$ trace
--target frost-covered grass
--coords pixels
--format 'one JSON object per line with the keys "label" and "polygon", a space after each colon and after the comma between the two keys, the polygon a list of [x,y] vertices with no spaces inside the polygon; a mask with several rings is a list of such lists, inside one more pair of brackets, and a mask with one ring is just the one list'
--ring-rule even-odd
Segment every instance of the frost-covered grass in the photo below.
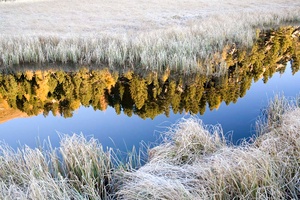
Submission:
{"label": "frost-covered grass", "polygon": [[282,125],[282,120],[283,116],[286,116],[284,114],[294,110],[298,108],[300,108],[300,95],[297,96],[292,98],[288,98],[286,97],[282,94],[276,94],[272,100],[269,103],[262,111],[261,115],[256,122],[256,131],[258,135],[261,135]]}
{"label": "frost-covered grass", "polygon": [[[233,44],[250,46],[255,36],[257,28],[275,27],[287,23],[299,23],[300,2],[275,0],[269,2],[256,0],[248,1],[227,0],[223,1],[201,1],[191,0],[183,2],[178,0],[170,2],[154,1],[150,2],[138,1],[73,1],[53,1],[20,2],[0,3],[0,9],[1,24],[0,29],[0,64],[7,65],[30,63],[38,63],[43,64],[47,62],[107,65],[111,67],[119,66],[140,67],[156,70],[168,68],[184,71],[197,70],[204,73],[209,73],[211,67],[209,62],[205,63],[200,62],[201,59],[213,56],[214,52],[221,51],[226,44]],[[226,64],[221,62],[220,71],[226,71]]]}
{"label": "frost-covered grass", "polygon": [[49,150],[33,149],[25,147],[16,151],[2,143],[0,147],[0,189],[0,198],[3,199],[58,199],[97,199],[108,198],[108,191],[110,186],[113,161],[109,151],[104,151],[101,145],[94,139],[87,140],[81,135],[74,135],[72,136],[64,136],[61,140],[61,145],[59,149],[53,149],[49,148]]}
{"label": "frost-covered grass", "polygon": [[[186,119],[182,121],[171,129],[167,134],[167,140],[162,144],[150,150],[150,158],[148,162],[138,170],[131,172],[126,172],[123,184],[117,193],[121,199],[271,199],[299,199],[300,193],[300,108],[293,103],[289,104],[284,98],[285,103],[280,109],[274,108],[273,104],[278,104],[278,99],[275,99],[270,106],[271,112],[270,117],[277,111],[281,118],[274,120],[268,119],[269,124],[264,123],[266,132],[260,132],[260,134],[252,144],[246,143],[239,146],[234,146],[227,144],[219,126],[204,126],[200,120],[194,118]],[[274,123],[278,125],[274,128]]]}
{"label": "frost-covered grass", "polygon": [[[54,149],[50,146],[46,149],[33,149],[26,147],[15,150],[4,144],[0,144],[0,199],[158,199],[268,199],[298,199],[300,194],[300,116],[299,99],[287,103],[279,103],[287,100],[281,97],[276,99],[270,104],[271,112],[277,112],[280,117],[275,119],[271,118],[266,120],[265,129],[260,129],[259,134],[253,143],[244,143],[238,146],[234,146],[225,141],[221,126],[205,125],[197,118],[183,119],[172,127],[164,134],[165,140],[158,146],[148,150],[148,161],[142,166],[136,167],[139,158],[131,155],[127,162],[121,163],[116,154],[111,150],[104,150],[99,142],[92,138],[88,140],[81,135],[63,136],[61,140],[61,147]],[[271,106],[275,104],[284,106]]]}

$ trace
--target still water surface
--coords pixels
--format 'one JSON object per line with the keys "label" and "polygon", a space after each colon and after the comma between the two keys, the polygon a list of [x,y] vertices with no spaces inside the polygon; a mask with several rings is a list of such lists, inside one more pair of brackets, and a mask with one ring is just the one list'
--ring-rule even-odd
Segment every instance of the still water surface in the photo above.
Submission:
{"label": "still water surface", "polygon": [[[141,141],[150,144],[156,142],[160,133],[166,130],[166,128],[175,123],[183,117],[189,117],[190,113],[175,114],[171,111],[169,117],[162,114],[157,116],[153,119],[149,118],[143,119],[134,114],[130,117],[121,112],[118,116],[113,108],[109,106],[105,111],[95,110],[91,107],[80,106],[79,109],[75,110],[71,118],[65,118],[61,116],[54,116],[50,114],[46,117],[42,114],[24,118],[16,118],[0,124],[0,139],[14,148],[18,147],[25,144],[31,147],[36,147],[39,142],[50,138],[53,147],[59,147],[59,134],[65,134],[82,133],[88,137],[92,136],[98,139],[104,147],[110,147],[117,148],[123,151],[129,150],[134,146],[138,146]],[[231,103],[227,105],[223,101],[218,109],[211,110],[207,107],[204,115],[196,114],[198,118],[202,119],[205,124],[221,124],[224,132],[234,143],[238,143],[239,139],[250,137],[254,134],[255,122],[257,117],[268,102],[275,94],[282,93],[287,97],[294,97],[299,94],[300,88],[300,73],[292,74],[289,62],[284,74],[275,73],[265,85],[262,79],[252,84],[244,97],[238,99],[236,103]]]}

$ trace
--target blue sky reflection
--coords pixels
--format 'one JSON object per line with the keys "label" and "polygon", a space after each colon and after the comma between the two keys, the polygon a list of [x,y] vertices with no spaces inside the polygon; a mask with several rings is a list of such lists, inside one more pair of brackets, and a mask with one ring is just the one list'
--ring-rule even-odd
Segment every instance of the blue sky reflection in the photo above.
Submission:
{"label": "blue sky reflection", "polygon": [[[124,151],[131,149],[133,145],[138,146],[141,141],[148,143],[155,142],[159,133],[167,129],[162,127],[167,127],[184,117],[188,117],[188,114],[173,114],[171,111],[169,119],[164,115],[157,116],[154,120],[148,119],[144,120],[135,115],[129,117],[122,113],[117,115],[114,109],[110,107],[105,111],[95,110],[91,107],[81,107],[74,112],[73,118],[64,118],[60,116],[55,117],[51,114],[45,117],[42,114],[34,117],[14,119],[0,125],[0,139],[14,148],[25,144],[31,147],[36,147],[38,138],[42,141],[49,137],[53,147],[59,147],[59,133],[65,134],[82,133],[88,137],[93,136],[99,140],[105,146],[118,148]],[[254,133],[254,126],[256,119],[259,114],[261,109],[266,106],[269,100],[277,93],[282,93],[288,97],[294,97],[299,94],[300,88],[300,72],[292,76],[290,66],[288,65],[284,74],[275,73],[265,85],[262,80],[252,84],[250,89],[243,98],[240,98],[236,104],[232,103],[227,106],[223,101],[218,110],[209,111],[208,106],[204,115],[196,115],[207,124],[221,124],[225,134],[233,130],[233,141],[235,142],[241,138],[248,137]]]}

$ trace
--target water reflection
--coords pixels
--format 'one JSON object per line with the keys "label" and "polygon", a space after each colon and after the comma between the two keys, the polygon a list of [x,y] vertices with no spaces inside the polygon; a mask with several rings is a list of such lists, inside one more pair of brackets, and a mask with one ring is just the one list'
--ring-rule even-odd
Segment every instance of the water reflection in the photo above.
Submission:
{"label": "water reflection", "polygon": [[226,47],[222,54],[229,66],[226,74],[221,76],[213,75],[209,76],[201,74],[177,74],[168,69],[160,73],[151,71],[137,72],[130,70],[121,73],[104,69],[93,70],[86,68],[71,72],[60,70],[35,70],[15,71],[7,69],[0,75],[0,95],[2,111],[8,117],[18,115],[16,109],[22,112],[18,114],[31,116],[42,113],[47,117],[51,111],[54,116],[59,115],[67,118],[72,116],[74,111],[82,105],[87,107],[91,106],[96,110],[106,110],[108,106],[113,107],[118,115],[122,112],[128,116],[137,115],[144,119],[149,118],[153,119],[162,113],[169,117],[170,112],[179,113],[204,114],[207,104],[210,110],[218,109],[222,101],[228,104],[237,102],[239,98],[243,97],[250,88],[252,82],[263,78],[265,84],[275,72],[284,73],[287,61],[292,60],[291,70],[294,75],[299,69],[300,49],[299,38],[294,38],[291,30],[263,33],[250,51],[245,49],[237,49]]}
{"label": "water reflection", "polygon": [[[293,75],[299,70],[300,50],[299,37],[294,37],[292,29],[281,29],[277,31],[262,33],[252,49],[238,49],[233,46],[227,47],[220,54],[222,58],[228,64],[228,72],[221,76],[217,74],[211,75],[191,73],[179,74],[166,67],[165,71],[133,71],[129,69],[116,70],[82,68],[76,71],[69,71],[52,69],[44,70],[24,70],[4,69],[0,76],[0,123],[19,117],[33,116],[42,114],[47,117],[58,116],[70,118],[79,107],[90,107],[95,110],[107,111],[110,116],[114,111],[124,120],[124,116],[129,116],[140,122],[136,117],[143,119],[155,119],[162,115],[169,116],[175,114],[182,114],[189,113],[202,115],[207,112],[206,117],[213,116],[208,110],[222,109],[218,107],[237,102],[239,98],[244,97],[254,82],[262,78],[265,84],[275,72],[284,73],[288,60]],[[218,65],[217,58],[211,61],[215,72]],[[234,112],[234,106],[231,107],[229,112]],[[81,131],[90,132],[87,127]],[[227,114],[222,115],[218,114],[225,119]],[[240,115],[236,114],[239,119],[244,118]],[[53,127],[58,131],[63,128]],[[248,101],[244,106],[251,105]],[[290,87],[297,87],[296,84]],[[231,126],[229,130],[235,128]],[[223,120],[218,118],[219,122]]]}

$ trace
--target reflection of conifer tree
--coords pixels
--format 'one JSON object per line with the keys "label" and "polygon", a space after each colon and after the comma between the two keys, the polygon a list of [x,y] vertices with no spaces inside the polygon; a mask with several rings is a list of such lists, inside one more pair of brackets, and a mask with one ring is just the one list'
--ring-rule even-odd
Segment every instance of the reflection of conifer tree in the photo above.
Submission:
{"label": "reflection of conifer tree", "polygon": [[247,90],[250,89],[251,84],[252,82],[252,78],[249,76],[245,76],[241,78],[240,86],[240,90],[239,94],[240,92],[240,97],[244,97],[246,93]]}
{"label": "reflection of conifer tree", "polygon": [[63,84],[58,83],[52,94],[52,97],[57,100],[59,101],[64,98],[65,90],[64,92]]}
{"label": "reflection of conifer tree", "polygon": [[19,83],[19,90],[18,94],[19,92],[18,98],[22,98],[21,94],[23,94],[24,97],[28,102],[29,100],[32,96],[34,92],[34,90],[32,86],[31,87],[31,82],[26,79],[24,79],[20,82]]}
{"label": "reflection of conifer tree", "polygon": [[87,79],[87,76],[84,75],[89,72],[85,69],[80,69],[78,72],[73,74],[72,77],[72,82],[74,85],[74,95],[76,98],[80,98],[80,90],[82,82],[85,79]]}
{"label": "reflection of conifer tree", "polygon": [[[271,78],[276,71],[276,65],[271,66],[267,67],[264,73],[263,74],[263,82],[266,83],[267,83],[268,79]],[[280,69],[282,69],[281,67]],[[284,67],[285,69],[285,66]]]}
{"label": "reflection of conifer tree", "polygon": [[280,54],[280,47],[281,49],[280,42],[280,35],[275,34],[271,41],[269,45],[271,46],[270,50],[269,50],[265,52],[266,58],[264,60],[266,66],[272,66],[276,65],[277,60]]}
{"label": "reflection of conifer tree", "polygon": [[2,82],[1,86],[2,96],[7,99],[8,104],[13,108],[17,108],[16,100],[17,100],[18,93],[19,89],[18,84],[14,76],[12,75],[6,75],[8,76],[3,76],[3,80],[0,82]]}
{"label": "reflection of conifer tree", "polygon": [[[48,102],[50,103],[45,103],[44,105],[43,114],[45,117],[49,115],[50,111],[52,111],[53,105],[53,103]],[[55,116],[54,112],[53,115]]]}
{"label": "reflection of conifer tree", "polygon": [[159,80],[156,74],[155,76],[154,73],[149,73],[151,74],[146,77],[146,83],[148,90],[148,99],[151,99],[156,100],[162,91],[163,84],[160,84]]}
{"label": "reflection of conifer tree", "polygon": [[157,103],[153,102],[148,102],[150,103],[145,104],[142,109],[136,111],[135,113],[140,117],[143,119],[149,118],[153,119],[159,114],[160,114],[161,109],[159,107]]}
{"label": "reflection of conifer tree", "polygon": [[59,103],[55,102],[57,103],[53,103],[52,106],[52,112],[53,116],[57,116],[57,114],[60,114],[59,109]]}
{"label": "reflection of conifer tree", "polygon": [[111,73],[107,70],[100,70],[98,71],[93,71],[91,72],[91,76],[90,83],[91,81],[93,95],[92,104],[93,107],[102,110],[106,110],[107,108],[108,103],[107,100],[106,93],[109,93],[112,87],[115,86],[116,82],[115,77],[113,77]]}
{"label": "reflection of conifer tree", "polygon": [[71,100],[69,106],[71,111],[72,111],[76,110],[80,107],[81,103],[79,99],[72,99],[72,102]]}
{"label": "reflection of conifer tree", "polygon": [[79,97],[82,105],[87,106],[91,105],[90,104],[90,102],[92,98],[92,88],[89,81],[87,80],[89,79],[83,79],[80,86],[79,93]]}
{"label": "reflection of conifer tree", "polygon": [[207,100],[210,110],[217,109],[218,109],[219,106],[221,102],[221,96],[218,91],[219,90],[217,90],[213,87],[211,88],[210,89],[207,94]]}
{"label": "reflection of conifer tree", "polygon": [[121,113],[121,106],[119,102],[116,102],[114,105],[115,113],[116,111],[117,115],[120,115]]}
{"label": "reflection of conifer tree", "polygon": [[147,86],[144,79],[141,78],[137,76],[134,76],[130,81],[130,93],[133,100],[137,109],[141,109],[145,102],[148,96]]}
{"label": "reflection of conifer tree", "polygon": [[101,96],[100,95],[99,104],[99,110],[103,110],[102,111],[107,109],[108,103],[106,99],[107,99],[105,94]]}
{"label": "reflection of conifer tree", "polygon": [[68,99],[70,101],[74,101],[72,100],[76,98],[76,95],[74,94],[75,88],[75,86],[73,82],[71,77],[68,75],[66,75],[65,80],[62,85],[63,85],[63,90],[65,91],[64,94],[64,99]]}
{"label": "reflection of conifer tree", "polygon": [[299,61],[300,57],[298,58],[296,58],[294,59],[291,65],[292,71],[292,73],[293,75],[299,71],[300,67],[300,59]]}
{"label": "reflection of conifer tree", "polygon": [[133,113],[133,110],[129,108],[126,108],[126,106],[123,110],[124,114],[128,116],[129,117],[131,117]]}
{"label": "reflection of conifer tree", "polygon": [[297,43],[293,44],[292,61],[291,65],[292,71],[293,76],[295,73],[299,71],[300,67],[300,38],[298,38],[297,41]]}
{"label": "reflection of conifer tree", "polygon": [[219,99],[217,103],[219,104],[217,105],[213,106],[216,107],[213,109],[217,109],[222,101],[226,101],[228,97],[228,88],[230,83],[231,85],[231,78],[230,80],[226,74],[224,76],[216,77],[215,77],[211,80],[214,81],[214,87],[217,92],[218,90]]}
{"label": "reflection of conifer tree", "polygon": [[59,112],[60,112],[62,116],[66,118],[71,117],[73,116],[72,111],[70,108],[70,102],[67,100],[62,100],[64,101],[60,101],[59,106]]}
{"label": "reflection of conifer tree", "polygon": [[177,90],[177,86],[175,82],[172,81],[169,86],[170,94],[174,94],[171,97],[171,106],[175,115],[176,114],[179,112],[180,112],[181,96],[181,91],[179,91]]}
{"label": "reflection of conifer tree", "polygon": [[276,35],[277,33],[280,37],[279,38],[280,44],[280,48],[281,54],[279,55],[283,55],[292,51],[291,50],[290,48],[293,46],[293,38],[291,37],[293,30],[292,28],[279,28],[279,30],[276,30]]}
{"label": "reflection of conifer tree", "polygon": [[[285,65],[282,65],[282,67],[276,68],[274,74],[276,71],[279,72],[281,75],[284,74],[286,67],[287,63],[286,61]],[[272,73],[271,78],[273,75]]]}
{"label": "reflection of conifer tree", "polygon": [[53,74],[55,73],[51,74],[48,81],[49,93],[53,93],[54,92],[56,87],[57,87],[58,82],[56,78],[55,79],[55,74]]}
{"label": "reflection of conifer tree", "polygon": [[252,67],[251,74],[252,72],[253,76],[255,82],[259,80],[261,75],[262,74],[264,69],[263,67],[263,63],[260,61],[262,61],[264,57],[264,53],[262,52],[261,51],[259,46],[255,45],[254,46],[252,49],[252,51],[250,57],[250,63]]}
{"label": "reflection of conifer tree", "polygon": [[49,80],[47,76],[48,75],[41,72],[42,71],[37,71],[34,77],[36,82],[35,93],[36,97],[42,102],[44,102],[48,97],[49,90],[48,81]]}
{"label": "reflection of conifer tree", "polygon": [[132,116],[133,110],[134,101],[133,100],[130,93],[129,86],[128,84],[124,84],[124,93],[122,97],[121,103],[123,110],[124,114],[129,115],[127,116]]}
{"label": "reflection of conifer tree", "polygon": [[37,115],[43,110],[44,106],[42,102],[38,99],[36,98],[32,98],[28,101],[27,102],[24,98],[22,99],[18,99],[17,101],[18,109],[28,114],[29,115]]}
{"label": "reflection of conifer tree", "polygon": [[193,114],[199,113],[198,112],[199,108],[199,103],[203,93],[204,89],[202,85],[191,85],[190,87],[189,85],[184,93],[182,100],[183,105],[186,112],[190,112]]}
{"label": "reflection of conifer tree", "polygon": [[[124,92],[124,87],[121,82],[122,81],[118,81],[115,85],[116,86],[112,87],[111,92],[108,96],[108,102],[109,106],[114,107],[117,114],[119,115],[121,112],[122,106],[121,108],[121,103]],[[122,93],[122,97],[121,95],[120,88],[123,88],[121,89]]]}
{"label": "reflection of conifer tree", "polygon": [[[169,106],[165,106],[163,107],[164,109],[164,113],[166,117],[169,117],[170,115],[170,110]],[[151,118],[154,119],[154,118],[155,117]]]}
{"label": "reflection of conifer tree", "polygon": [[119,91],[118,89],[119,93],[120,100],[124,99],[123,98],[123,94],[124,96],[125,89],[123,85],[119,85]]}
{"label": "reflection of conifer tree", "polygon": [[202,97],[199,103],[199,112],[202,116],[204,114],[206,109],[207,101],[205,96],[202,96]]}
{"label": "reflection of conifer tree", "polygon": [[241,96],[240,91],[240,87],[234,83],[230,83],[232,84],[229,84],[228,91],[228,93],[230,97],[227,102],[230,102],[228,101],[235,103],[236,103],[240,96]]}

